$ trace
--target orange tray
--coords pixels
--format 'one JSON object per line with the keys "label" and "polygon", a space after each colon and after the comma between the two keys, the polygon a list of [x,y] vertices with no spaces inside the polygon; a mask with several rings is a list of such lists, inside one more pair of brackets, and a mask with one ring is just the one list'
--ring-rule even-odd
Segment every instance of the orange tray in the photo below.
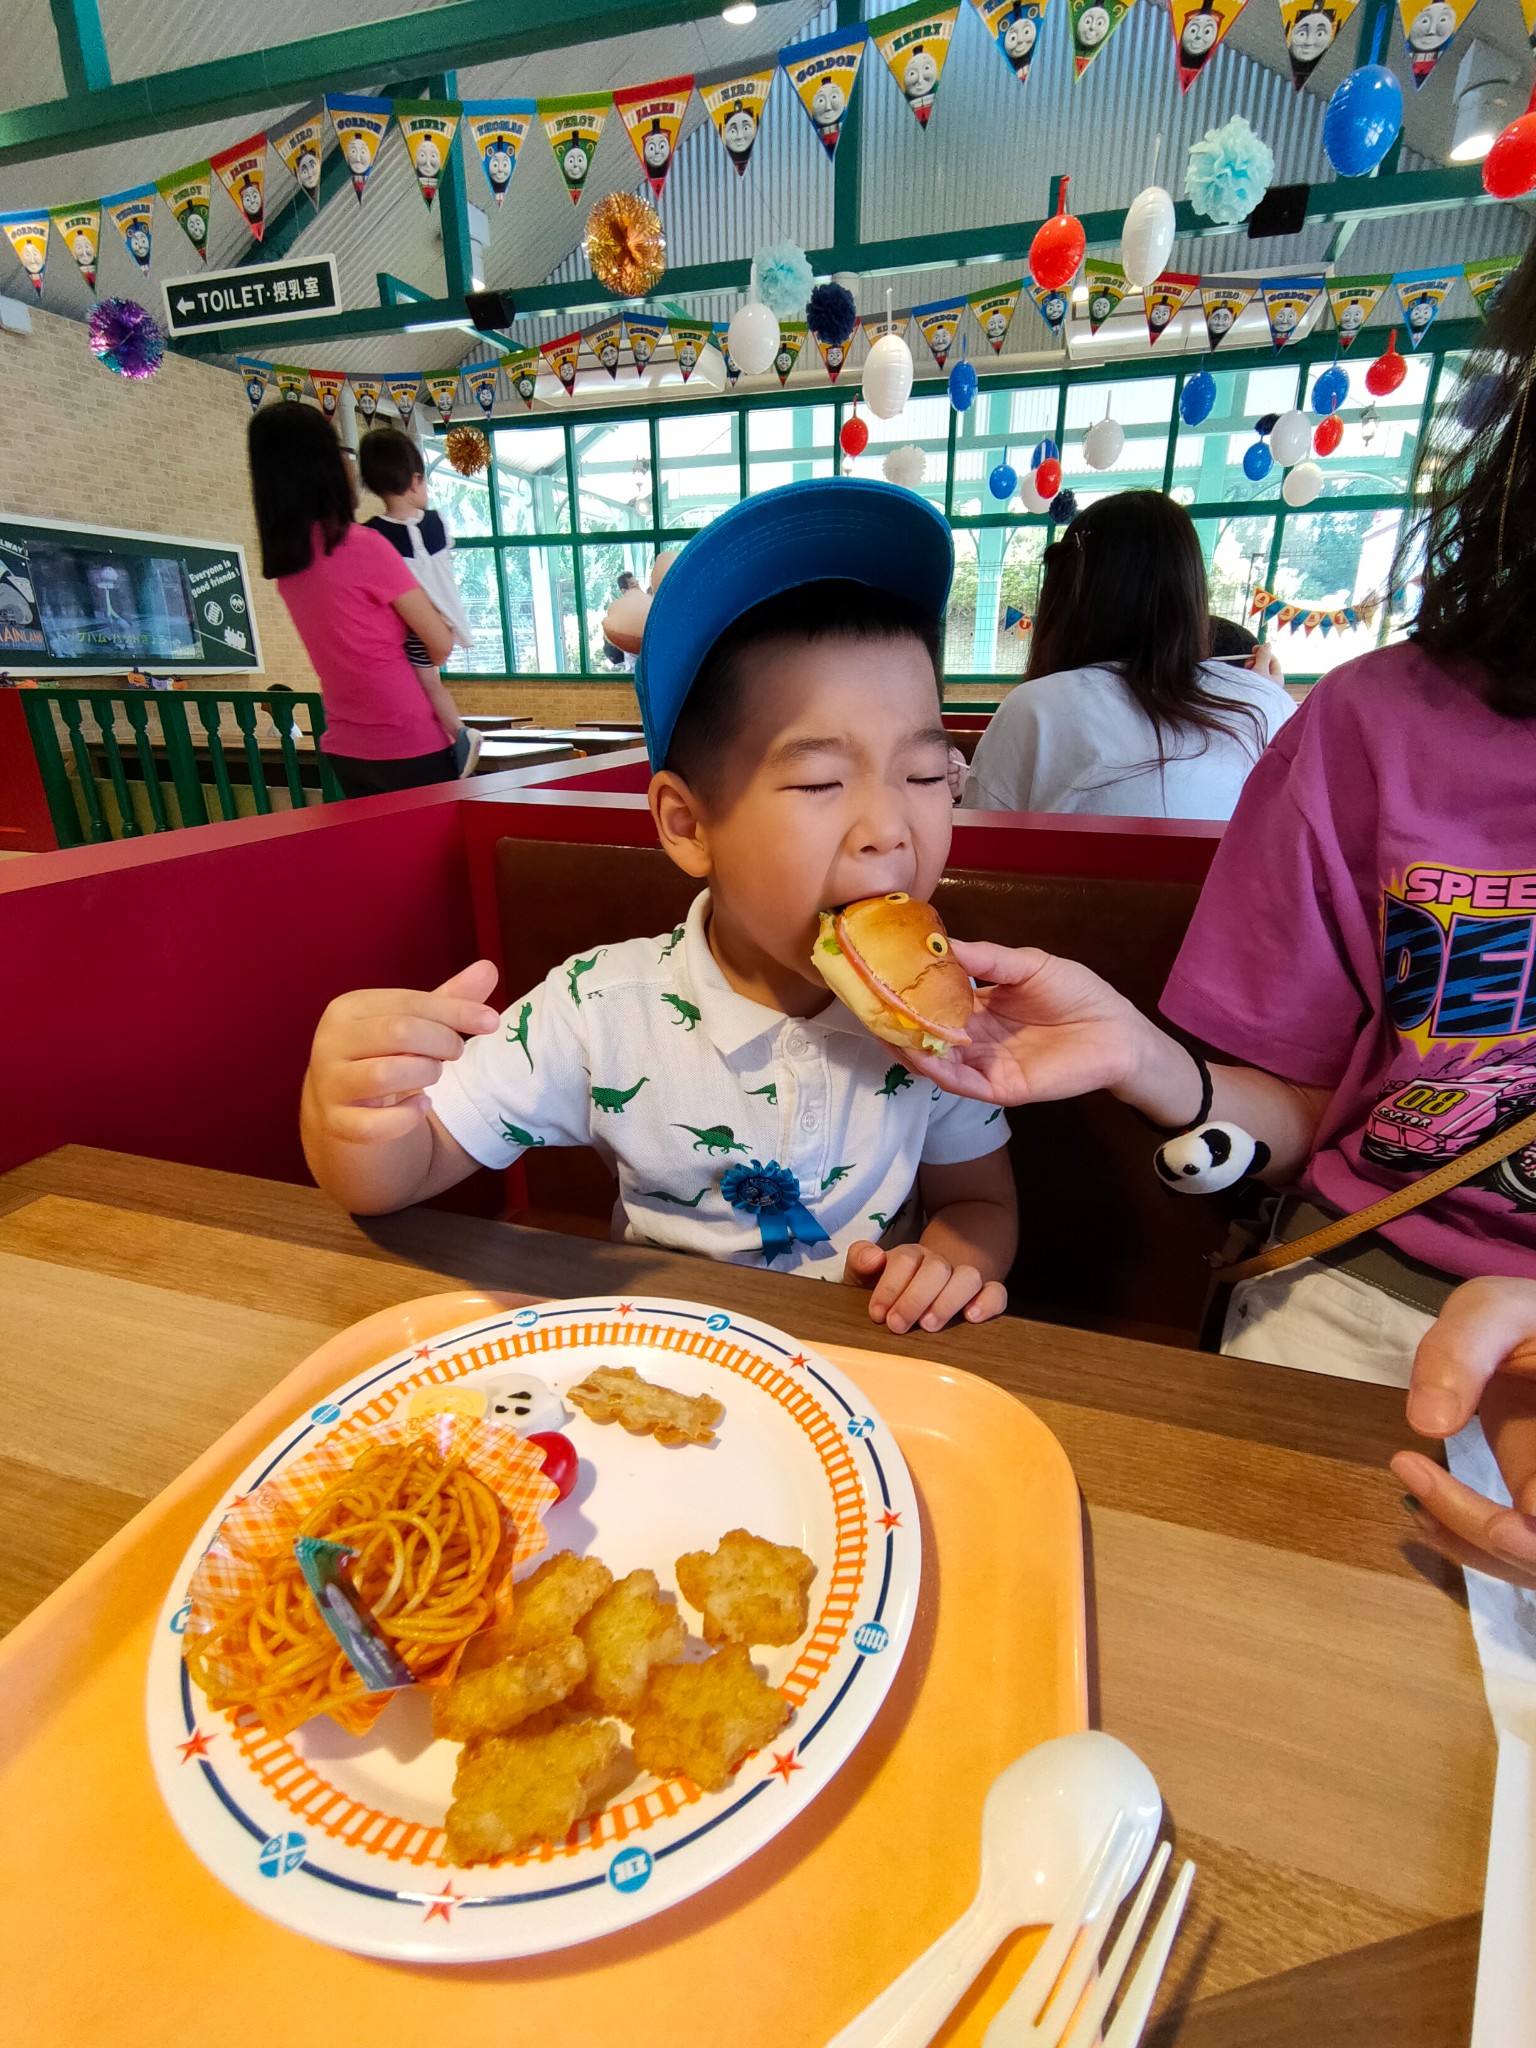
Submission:
{"label": "orange tray", "polygon": [[[923,1586],[903,1667],[873,1728],[819,1800],[768,1846],[704,1893],[627,1932],[534,1959],[449,1969],[386,1964],[334,1950],[287,1931],[240,1904],[187,1849],[158,1797],[146,1744],[143,1697],[150,1638],[167,1583],[218,1495],[277,1431],[369,1362],[519,1298],[464,1292],[421,1299],[373,1315],[325,1344],[0,1643],[0,1949],[8,1958],[6,2003],[24,2038],[56,2048],[218,2043],[218,2048],[268,2048],[273,2040],[356,2048],[506,2039],[607,2048],[673,2048],[680,2039],[750,2048],[820,2048],[966,1907],[976,1887],[983,1796],[998,1770],[1029,1746],[1087,1724],[1080,1504],[1060,1445],[1026,1407],[981,1379],[916,1359],[825,1347],[863,1388],[899,1437],[924,1513]],[[975,2048],[1039,1937],[1024,1935],[998,1956],[938,2040]]]}

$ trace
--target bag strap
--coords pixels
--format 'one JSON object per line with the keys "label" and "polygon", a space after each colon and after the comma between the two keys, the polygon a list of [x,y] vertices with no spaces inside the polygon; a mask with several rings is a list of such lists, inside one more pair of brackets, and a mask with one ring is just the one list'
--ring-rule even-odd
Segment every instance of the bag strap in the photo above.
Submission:
{"label": "bag strap", "polygon": [[1223,1282],[1238,1282],[1279,1270],[1305,1259],[1320,1256],[1416,1209],[1464,1183],[1529,1144],[1536,1143],[1536,1116],[1536,1112],[1475,1147],[1364,1209],[1336,1219],[1323,1228],[1287,1243],[1273,1245],[1238,1264],[1215,1264],[1216,1277]]}

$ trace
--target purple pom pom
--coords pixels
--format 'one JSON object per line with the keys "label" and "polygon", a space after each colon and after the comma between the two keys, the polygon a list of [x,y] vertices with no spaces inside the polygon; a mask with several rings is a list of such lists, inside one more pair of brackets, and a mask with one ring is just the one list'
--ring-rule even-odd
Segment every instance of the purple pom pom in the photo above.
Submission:
{"label": "purple pom pom", "polygon": [[811,293],[806,308],[806,318],[809,331],[821,343],[828,346],[845,344],[853,335],[857,322],[856,305],[851,293],[844,287],[835,283],[819,284]]}
{"label": "purple pom pom", "polygon": [[107,298],[93,307],[88,320],[89,342],[93,353],[113,372],[138,381],[154,375],[162,364],[166,337],[151,314],[135,301],[121,298]]}
{"label": "purple pom pom", "polygon": [[1068,525],[1077,516],[1078,506],[1075,494],[1069,489],[1062,489],[1051,502],[1049,509],[1050,516],[1053,522],[1059,525]]}

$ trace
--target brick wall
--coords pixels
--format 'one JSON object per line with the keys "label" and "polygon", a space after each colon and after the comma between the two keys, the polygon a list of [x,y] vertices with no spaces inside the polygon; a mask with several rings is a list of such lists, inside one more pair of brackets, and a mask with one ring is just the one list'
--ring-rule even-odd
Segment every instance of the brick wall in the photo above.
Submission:
{"label": "brick wall", "polygon": [[235,375],[192,358],[167,354],[159,374],[139,384],[111,374],[91,356],[84,325],[33,307],[30,335],[6,334],[0,347],[0,417],[7,421],[6,452],[0,463],[0,512],[244,545],[264,663],[262,676],[219,678],[218,687],[241,681],[313,690],[316,679],[275,588],[262,581],[247,479],[244,436],[250,409]]}

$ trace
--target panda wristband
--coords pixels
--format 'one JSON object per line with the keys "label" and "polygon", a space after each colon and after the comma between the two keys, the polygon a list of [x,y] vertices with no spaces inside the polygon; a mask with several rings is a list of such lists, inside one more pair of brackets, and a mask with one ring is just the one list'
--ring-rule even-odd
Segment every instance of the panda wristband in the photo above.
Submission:
{"label": "panda wristband", "polygon": [[1214,1194],[1230,1189],[1243,1180],[1262,1173],[1270,1158],[1269,1148],[1234,1123],[1208,1122],[1213,1100],[1213,1077],[1202,1056],[1186,1048],[1199,1073],[1202,1089],[1200,1105],[1193,1123],[1178,1127],[1159,1126],[1143,1115],[1142,1119],[1164,1139],[1154,1156],[1153,1167],[1164,1187],[1181,1194]]}

